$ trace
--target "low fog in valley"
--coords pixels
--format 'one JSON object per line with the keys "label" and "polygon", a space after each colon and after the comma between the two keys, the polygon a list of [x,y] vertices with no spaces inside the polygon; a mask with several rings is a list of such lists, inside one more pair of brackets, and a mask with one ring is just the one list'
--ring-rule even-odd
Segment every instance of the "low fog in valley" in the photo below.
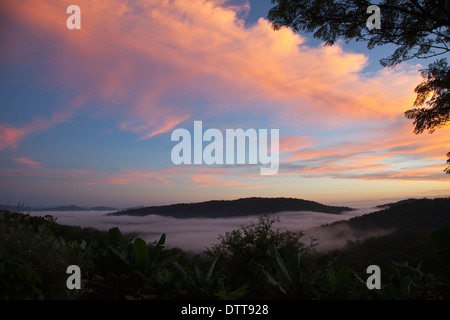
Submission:
{"label": "low fog in valley", "polygon": [[[239,228],[243,226],[258,222],[258,216],[250,216],[227,218],[197,218],[181,219],[156,215],[140,216],[109,216],[107,211],[51,211],[49,212],[30,212],[31,215],[40,216],[51,215],[56,218],[59,224],[87,227],[91,227],[102,230],[107,230],[113,227],[118,227],[122,233],[140,237],[149,243],[158,240],[162,233],[166,233],[166,248],[178,247],[187,252],[199,253],[217,243],[219,235]],[[353,217],[377,211],[377,208],[365,208],[343,213],[339,215],[305,211],[291,212],[281,212],[273,215],[279,217],[280,222],[275,224],[274,227],[294,231],[303,231],[305,243],[309,243],[309,237],[317,238],[317,250],[324,251],[344,246],[348,240],[353,240],[370,236],[387,234],[392,230],[375,230],[362,234],[356,234],[345,225],[340,225],[329,228],[320,228],[320,226],[342,220],[347,220]]]}

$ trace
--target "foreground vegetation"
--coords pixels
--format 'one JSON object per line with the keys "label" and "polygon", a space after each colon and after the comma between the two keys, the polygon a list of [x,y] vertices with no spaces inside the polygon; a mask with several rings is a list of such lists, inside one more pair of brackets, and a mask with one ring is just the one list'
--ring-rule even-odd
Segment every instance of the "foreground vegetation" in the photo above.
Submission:
{"label": "foreground vegetation", "polygon": [[[420,230],[402,230],[387,236],[370,238],[365,241],[349,243],[346,248],[320,255],[315,249],[316,239],[304,239],[302,232],[292,232],[276,228],[277,217],[262,215],[258,222],[219,236],[218,244],[206,250],[202,255],[190,257],[178,248],[170,249],[164,248],[165,234],[157,241],[148,244],[143,239],[127,237],[114,227],[107,232],[86,228],[58,225],[52,216],[38,217],[0,210],[0,299],[223,299],[450,299],[450,229],[448,224],[432,231]],[[81,290],[67,290],[66,281],[69,276],[66,272],[68,265],[78,265],[81,270]],[[365,269],[372,264],[380,265],[382,273],[380,290],[367,288],[366,279],[370,276]]]}

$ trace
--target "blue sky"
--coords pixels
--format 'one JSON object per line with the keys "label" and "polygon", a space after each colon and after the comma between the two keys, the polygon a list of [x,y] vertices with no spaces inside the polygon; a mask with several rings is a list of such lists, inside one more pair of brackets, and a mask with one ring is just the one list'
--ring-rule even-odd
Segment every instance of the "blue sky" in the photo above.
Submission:
{"label": "blue sky", "polygon": [[[369,51],[363,43],[325,47],[310,35],[294,33],[288,29],[275,32],[263,18],[271,6],[270,0],[222,2],[196,0],[133,2],[116,0],[108,2],[78,1],[82,14],[82,30],[68,30],[65,26],[69,1],[9,1],[1,8],[0,97],[0,203],[36,205],[66,204],[127,206],[150,205],[256,196],[278,196],[295,197],[329,203],[383,202],[388,199],[449,195],[448,176],[444,174],[449,130],[445,128],[434,133],[417,136],[412,133],[412,123],[402,115],[414,102],[414,88],[420,81],[418,60],[405,63],[393,69],[383,69],[378,61],[392,52],[385,47]],[[205,128],[280,129],[280,170],[276,176],[259,176],[260,166],[177,166],[172,163],[170,153],[175,144],[169,138],[176,128],[192,129],[195,120],[202,120]]]}

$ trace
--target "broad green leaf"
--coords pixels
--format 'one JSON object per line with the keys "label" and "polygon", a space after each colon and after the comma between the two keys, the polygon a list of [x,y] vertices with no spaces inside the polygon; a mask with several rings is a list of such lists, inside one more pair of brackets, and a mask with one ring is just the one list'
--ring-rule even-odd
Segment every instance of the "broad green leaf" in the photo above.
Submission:
{"label": "broad green leaf", "polygon": [[218,260],[219,257],[216,257],[215,260],[214,260],[209,268],[209,269],[205,277],[206,281],[209,281],[213,272],[215,265]]}
{"label": "broad green leaf", "polygon": [[226,291],[224,282],[222,278],[219,278],[218,281],[218,291],[220,292],[224,292]]}
{"label": "broad green leaf", "polygon": [[410,288],[412,283],[412,279],[410,277],[406,276],[401,280],[399,287],[400,298],[405,299],[409,297],[410,293]]}
{"label": "broad green leaf", "polygon": [[107,234],[106,241],[107,245],[111,246],[112,247],[116,247],[123,242],[123,239],[122,234],[119,229],[120,228],[115,227],[110,229],[109,229]]}
{"label": "broad green leaf", "polygon": [[290,264],[292,272],[299,270],[300,266],[300,253],[296,253],[293,257],[293,258]]}
{"label": "broad green leaf", "polygon": [[342,266],[336,275],[335,282],[335,287],[337,288],[342,287],[348,284],[352,284],[354,280],[354,270],[351,268],[347,266]]}
{"label": "broad green leaf", "polygon": [[200,285],[204,284],[205,280],[203,275],[200,269],[196,266],[194,267],[197,279],[197,283]]}
{"label": "broad green leaf", "polygon": [[149,266],[150,266],[150,260],[148,252],[148,248],[146,243],[143,239],[139,238],[136,238],[133,244],[136,257],[138,266],[141,268],[145,268]]}
{"label": "broad green leaf", "polygon": [[271,244],[269,247],[269,252],[272,257],[276,259],[276,266],[278,279],[283,288],[287,290],[289,289],[291,282],[291,277],[285,264],[277,249]]}
{"label": "broad green leaf", "polygon": [[157,243],[151,252],[150,257],[149,255],[151,265],[155,265],[158,258],[162,250],[166,239],[166,235],[164,234],[162,234],[162,235]]}
{"label": "broad green leaf", "polygon": [[195,287],[197,287],[197,285],[195,281],[192,278],[183,268],[177,261],[174,261],[173,264],[177,270],[181,273],[185,280],[187,282],[191,285]]}
{"label": "broad green leaf", "polygon": [[330,272],[329,272],[326,274],[327,278],[329,284],[333,291],[334,290],[336,289],[336,277],[334,273]]}
{"label": "broad green leaf", "polygon": [[125,255],[124,255],[115,248],[111,246],[108,246],[109,249],[119,258],[120,258],[120,260],[126,264],[126,265],[131,266],[130,262],[127,259]]}

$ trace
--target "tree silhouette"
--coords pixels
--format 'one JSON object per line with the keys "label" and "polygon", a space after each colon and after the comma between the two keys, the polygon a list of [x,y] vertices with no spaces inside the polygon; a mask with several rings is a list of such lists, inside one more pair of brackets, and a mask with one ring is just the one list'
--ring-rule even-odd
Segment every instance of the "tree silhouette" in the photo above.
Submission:
{"label": "tree silhouette", "polygon": [[[368,49],[389,44],[397,46],[395,51],[389,56],[379,61],[385,67],[394,67],[400,63],[414,58],[426,59],[450,53],[450,0],[383,0],[378,3],[362,0],[271,0],[276,5],[268,12],[268,17],[276,31],[285,25],[298,32],[302,31],[313,33],[314,37],[323,41],[328,45],[332,45],[339,39],[343,39],[348,44],[351,40],[367,42]],[[435,129],[450,124],[450,73],[446,59],[442,58],[429,65],[428,68],[420,71],[424,81],[415,88],[417,96],[412,109],[405,112],[406,118],[414,120],[414,133],[419,134],[426,130],[432,133]],[[381,28],[369,29],[366,25],[368,17],[367,8],[372,5],[377,5],[381,12]],[[443,170],[450,175],[450,166]],[[449,157],[446,163],[450,164],[450,151],[446,157]]]}
{"label": "tree silhouette", "polygon": [[[417,134],[423,133],[424,130],[428,130],[431,134],[436,129],[443,126],[447,126],[450,122],[450,70],[445,59],[441,59],[429,65],[428,69],[421,70],[421,75],[425,80],[415,88],[417,96],[413,106],[420,106],[425,104],[429,107],[414,108],[405,112],[407,119],[414,119],[414,132]],[[448,158],[447,163],[450,165],[450,152],[446,154]],[[443,170],[450,175],[450,166]]]}

